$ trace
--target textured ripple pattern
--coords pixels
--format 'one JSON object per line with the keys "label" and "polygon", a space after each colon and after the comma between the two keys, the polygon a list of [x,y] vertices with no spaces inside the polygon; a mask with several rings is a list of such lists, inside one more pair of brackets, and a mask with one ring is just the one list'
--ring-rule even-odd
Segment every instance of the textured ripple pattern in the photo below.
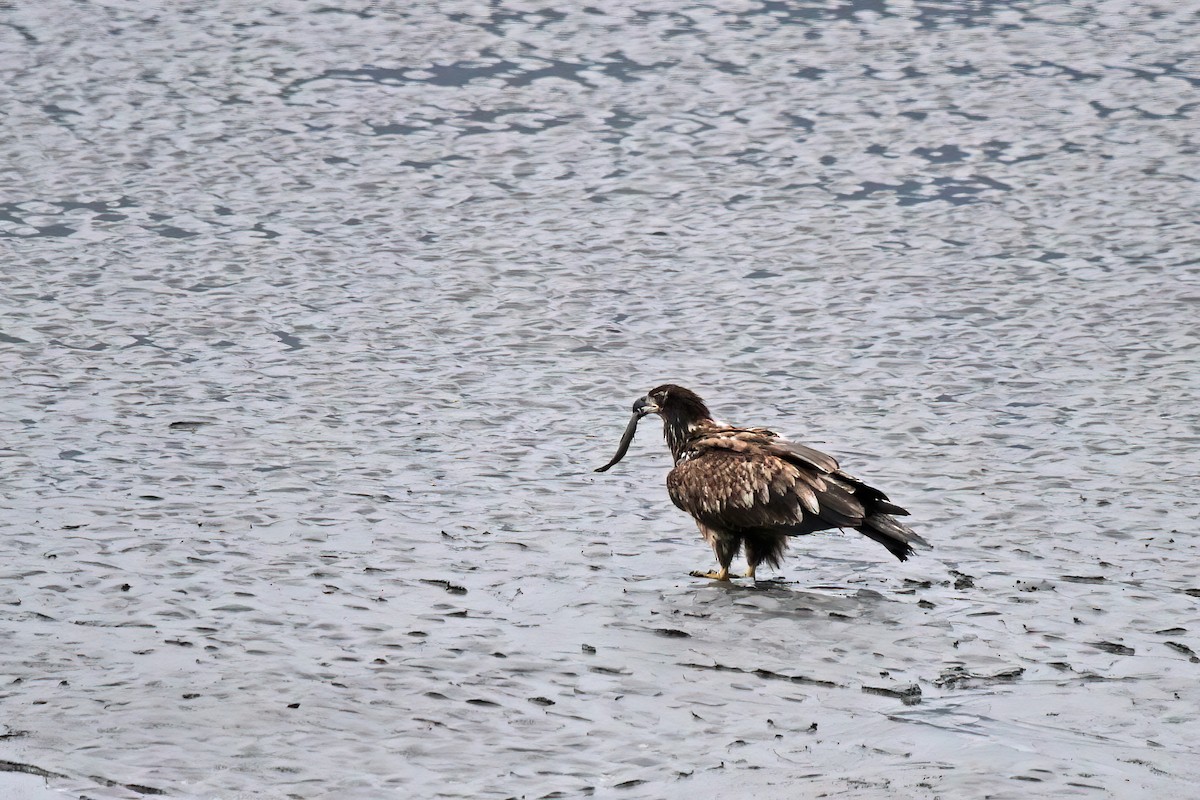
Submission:
{"label": "textured ripple pattern", "polygon": [[[814,796],[818,797],[1183,797],[1200,781],[1200,549],[1196,543],[1200,360],[1199,11],[1195,3],[896,0],[537,3],[74,3],[52,0],[0,6],[0,509],[0,761],[45,769],[50,784],[90,798],[237,798]],[[695,387],[722,418],[779,429],[839,456],[847,470],[887,490],[937,548],[901,565],[858,536],[821,535],[797,542],[774,582],[727,588],[687,577],[712,558],[662,487],[669,454],[648,424],[619,468],[599,477],[636,397],[666,379]]]}

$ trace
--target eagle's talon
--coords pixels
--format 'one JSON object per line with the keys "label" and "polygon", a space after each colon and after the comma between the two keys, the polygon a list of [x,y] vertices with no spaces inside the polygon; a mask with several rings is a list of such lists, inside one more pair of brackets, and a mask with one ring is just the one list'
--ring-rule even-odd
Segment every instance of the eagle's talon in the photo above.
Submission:
{"label": "eagle's talon", "polygon": [[693,571],[689,574],[693,577],[704,578],[721,581],[730,581],[728,570],[722,570],[719,572],[710,572]]}

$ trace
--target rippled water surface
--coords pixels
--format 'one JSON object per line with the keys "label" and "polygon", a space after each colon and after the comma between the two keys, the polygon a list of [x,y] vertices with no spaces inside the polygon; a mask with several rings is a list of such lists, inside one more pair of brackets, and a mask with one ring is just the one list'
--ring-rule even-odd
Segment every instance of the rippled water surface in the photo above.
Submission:
{"label": "rippled water surface", "polygon": [[[1200,376],[1199,5],[1195,2],[908,1],[535,4],[511,0],[414,4],[49,2],[0,5],[0,785],[16,797],[41,785],[89,798],[674,797],[1187,797],[1200,779],[1200,549],[1196,539]],[[856,534],[799,539],[784,567],[755,586],[722,586],[687,576],[713,558],[662,486],[670,458],[652,425],[644,425],[625,463],[601,476],[634,399],[666,379],[696,388],[723,419],[773,427],[829,451],[902,504],[935,549],[902,565]]]}

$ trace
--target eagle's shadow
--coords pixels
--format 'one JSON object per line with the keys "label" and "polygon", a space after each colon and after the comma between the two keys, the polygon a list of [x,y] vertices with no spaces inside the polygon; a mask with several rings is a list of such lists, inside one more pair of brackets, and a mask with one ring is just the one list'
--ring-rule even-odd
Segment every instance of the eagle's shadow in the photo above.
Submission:
{"label": "eagle's shadow", "polygon": [[751,581],[744,578],[727,582],[709,581],[709,586],[699,588],[712,590],[702,604],[730,605],[740,609],[740,613],[766,617],[811,615],[850,620],[880,613],[890,615],[884,609],[892,606],[897,600],[874,589],[854,584],[808,583],[802,580],[773,577]]}
{"label": "eagle's shadow", "polygon": [[[873,599],[886,600],[886,595],[862,585],[822,583],[816,584],[797,579],[791,579],[780,576],[768,578],[747,579],[743,577],[724,581],[706,580],[712,588],[722,588],[731,592],[776,593],[781,595],[812,594],[819,596],[857,596]],[[705,579],[695,579],[703,582]]]}

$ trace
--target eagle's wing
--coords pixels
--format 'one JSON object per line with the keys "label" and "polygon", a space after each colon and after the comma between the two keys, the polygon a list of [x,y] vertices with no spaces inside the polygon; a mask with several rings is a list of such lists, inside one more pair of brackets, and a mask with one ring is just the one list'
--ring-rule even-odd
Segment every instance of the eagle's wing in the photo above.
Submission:
{"label": "eagle's wing", "polygon": [[672,502],[704,524],[729,529],[769,528],[785,533],[799,534],[836,527],[858,527],[867,515],[863,505],[855,496],[855,487],[843,481],[836,472],[837,462],[820,452],[780,440],[768,431],[751,429],[720,429],[705,432],[688,442],[693,455],[677,465],[668,476],[667,485]]}
{"label": "eagle's wing", "polygon": [[870,509],[870,514],[875,512],[907,516],[909,512],[889,501],[887,495],[840,469],[838,462],[831,456],[812,448],[777,437],[764,444],[767,451],[784,459],[802,466],[808,466],[816,470],[846,493],[852,494],[862,504]]}
{"label": "eagle's wing", "polygon": [[785,459],[807,465],[821,473],[826,474],[839,472],[839,464],[833,457],[815,449],[774,436],[771,441],[766,444],[768,451]]}

